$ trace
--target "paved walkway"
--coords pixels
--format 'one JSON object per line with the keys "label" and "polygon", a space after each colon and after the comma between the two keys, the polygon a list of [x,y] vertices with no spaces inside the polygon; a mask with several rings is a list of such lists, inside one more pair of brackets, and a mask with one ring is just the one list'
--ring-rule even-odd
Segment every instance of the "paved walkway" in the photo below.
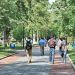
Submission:
{"label": "paved walkway", "polygon": [[0,75],[75,75],[75,72],[71,65],[70,61],[69,61],[67,57],[67,64],[64,64],[62,60],[60,60],[60,56],[56,53],[55,58],[55,63],[54,64],[50,64],[48,63],[49,61],[49,53],[48,48],[45,48],[45,55],[44,56],[40,56],[40,50],[38,46],[37,48],[33,48],[33,52],[32,63],[30,64],[27,63],[27,58],[26,58],[24,50],[17,52],[19,53],[15,55],[4,59],[0,60]]}

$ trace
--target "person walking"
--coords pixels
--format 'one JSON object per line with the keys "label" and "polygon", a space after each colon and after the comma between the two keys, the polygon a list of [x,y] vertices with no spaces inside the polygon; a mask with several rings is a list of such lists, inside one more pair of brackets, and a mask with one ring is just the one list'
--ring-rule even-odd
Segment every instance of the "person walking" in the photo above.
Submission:
{"label": "person walking", "polygon": [[44,38],[41,38],[39,41],[40,48],[41,54],[42,55],[44,55],[44,48],[46,44],[46,42]]}
{"label": "person walking", "polygon": [[25,47],[28,60],[28,63],[31,63],[32,55],[32,42],[29,36],[28,39],[26,41],[26,47]]}
{"label": "person walking", "polygon": [[65,44],[65,40],[63,38],[59,38],[58,42],[57,43],[57,44],[59,48],[59,53],[63,59],[64,54]]}
{"label": "person walking", "polygon": [[67,52],[67,46],[65,38],[63,38],[62,41],[62,55],[61,55],[65,64],[66,64]]}
{"label": "person walking", "polygon": [[48,45],[50,49],[49,52],[50,50],[49,55],[49,62],[52,62],[54,65],[54,60],[55,48],[56,42],[53,36],[51,36],[51,37],[48,41]]}
{"label": "person walking", "polygon": [[59,53],[63,59],[63,60],[66,65],[66,61],[67,49],[65,38],[61,38],[58,40],[59,52]]}

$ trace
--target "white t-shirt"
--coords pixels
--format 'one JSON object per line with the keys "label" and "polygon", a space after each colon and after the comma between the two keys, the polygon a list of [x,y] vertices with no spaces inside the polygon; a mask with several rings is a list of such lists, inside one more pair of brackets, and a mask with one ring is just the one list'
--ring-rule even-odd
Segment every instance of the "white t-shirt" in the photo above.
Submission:
{"label": "white t-shirt", "polygon": [[59,39],[57,43],[57,46],[61,46],[62,42],[60,39]]}

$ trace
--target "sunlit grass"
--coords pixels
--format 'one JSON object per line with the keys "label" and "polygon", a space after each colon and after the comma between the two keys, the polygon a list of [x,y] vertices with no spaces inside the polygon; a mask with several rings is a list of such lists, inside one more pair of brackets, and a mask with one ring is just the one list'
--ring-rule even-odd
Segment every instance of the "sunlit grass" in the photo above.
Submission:
{"label": "sunlit grass", "polygon": [[0,51],[0,59],[10,55],[15,54],[15,51],[10,49],[3,49],[1,50]]}
{"label": "sunlit grass", "polygon": [[69,55],[74,64],[75,64],[75,49],[71,49],[73,50],[69,50]]}
{"label": "sunlit grass", "polygon": [[10,46],[5,47],[1,46],[0,47],[0,59],[5,57],[8,56],[12,55],[16,53],[16,50],[20,50],[24,48],[22,46],[18,46],[16,45],[14,49],[11,49]]}

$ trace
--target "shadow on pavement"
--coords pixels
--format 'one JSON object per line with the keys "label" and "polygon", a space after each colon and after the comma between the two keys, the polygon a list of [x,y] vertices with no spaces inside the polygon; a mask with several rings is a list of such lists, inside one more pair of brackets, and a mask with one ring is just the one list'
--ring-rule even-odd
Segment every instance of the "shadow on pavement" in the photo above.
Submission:
{"label": "shadow on pavement", "polygon": [[2,68],[0,70],[0,75],[49,75],[49,73],[51,68],[47,63],[46,65],[42,64],[28,64],[24,62],[19,62],[21,63],[17,63],[6,65]]}

